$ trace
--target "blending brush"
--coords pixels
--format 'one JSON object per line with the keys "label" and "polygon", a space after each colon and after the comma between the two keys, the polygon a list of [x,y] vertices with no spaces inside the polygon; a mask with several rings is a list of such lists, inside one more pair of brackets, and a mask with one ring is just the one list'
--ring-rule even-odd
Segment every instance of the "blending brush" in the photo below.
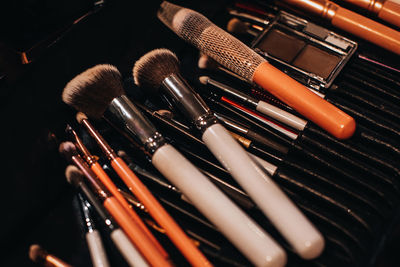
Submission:
{"label": "blending brush", "polygon": [[70,134],[77,148],[81,153],[82,156],[95,174],[105,186],[121,204],[136,222],[148,236],[150,240],[152,240],[155,245],[166,258],[170,257],[160,244],[137,214],[133,211],[130,205],[122,194],[119,192],[117,187],[101,166],[97,161],[95,157],[91,154],[77,134],[70,125],[67,125],[66,131]]}
{"label": "blending brush", "polygon": [[90,256],[94,267],[109,267],[110,265],[103,243],[100,233],[97,229],[91,214],[90,213],[89,207],[84,201],[81,195],[78,193],[78,200],[79,204],[78,204],[80,212],[80,219],[83,223],[83,227],[85,232],[85,237],[89,251]]}
{"label": "blending brush", "polygon": [[[151,265],[164,266],[172,266],[159,251],[158,249],[143,231],[140,227],[131,217],[115,197],[111,195],[98,178],[77,153],[75,146],[72,142],[64,142],[60,144],[60,153],[64,155],[66,159],[73,162],[85,176],[87,181],[98,198],[102,201],[103,205],[118,223],[141,253]],[[90,189],[85,185],[82,179],[76,179],[76,176],[71,176],[77,172],[75,172],[71,174],[66,172],[66,176],[75,178],[70,182],[76,183],[75,187],[81,187],[82,191]],[[82,175],[78,177],[82,178]],[[70,169],[65,171],[70,171]]]}
{"label": "blending brush", "polygon": [[42,265],[46,267],[72,267],[72,265],[66,263],[62,260],[54,255],[53,255],[49,253],[39,245],[38,244],[34,244],[30,246],[29,251],[29,258],[34,262]]}
{"label": "blending brush", "polygon": [[[210,181],[191,163],[171,145],[167,143],[163,137],[148,120],[129,99],[125,94],[119,71],[112,65],[98,65],[81,74],[68,83],[63,92],[63,101],[78,110],[85,113],[90,117],[106,119],[142,144],[151,158],[151,162],[158,170],[163,175],[186,196],[195,207],[206,217],[251,261],[256,265],[263,266],[283,266],[286,261],[286,253],[268,234],[240,209]],[[208,261],[178,226],[171,229],[172,222],[167,224],[161,222],[163,220],[156,220],[165,231],[169,237],[193,265],[211,265]],[[90,134],[101,144],[102,149],[107,151],[106,155],[111,159],[118,158],[114,151],[102,140],[90,123],[88,119],[83,118],[79,121],[88,129]],[[120,158],[117,162],[126,173],[133,173]],[[148,200],[143,201],[139,199],[146,207],[153,216],[151,206],[147,205]]]}
{"label": "blending brush", "polygon": [[142,56],[134,65],[133,70],[134,83],[152,95],[164,94],[201,133],[201,138],[208,148],[247,193],[250,197],[271,221],[299,255],[306,259],[311,259],[320,255],[324,247],[324,240],[321,234],[274,182],[271,178],[247,153],[222,125],[218,123],[217,118],[199,95],[194,91],[180,74],[179,60],[174,53],[166,49],[155,49]]}
{"label": "blending brush", "polygon": [[333,105],[313,93],[304,86],[268,63],[265,59],[239,40],[215,25],[204,16],[193,10],[189,9],[163,1],[158,11],[158,18],[168,27],[184,40],[192,44],[199,49],[202,53],[206,54],[230,70],[241,76],[250,82],[254,82],[290,106],[308,119],[312,121],[339,139],[345,139],[351,137],[355,131],[356,125],[354,119]]}
{"label": "blending brush", "polygon": [[149,266],[147,262],[129,239],[125,233],[114,220],[109,213],[104,207],[96,196],[90,188],[83,181],[84,178],[82,172],[74,165],[69,165],[66,169],[66,180],[71,184],[78,187],[81,200],[84,204],[90,211],[94,211],[99,216],[102,221],[103,225],[110,234],[111,239],[118,249],[126,261],[131,267],[135,266],[141,267],[145,267]]}

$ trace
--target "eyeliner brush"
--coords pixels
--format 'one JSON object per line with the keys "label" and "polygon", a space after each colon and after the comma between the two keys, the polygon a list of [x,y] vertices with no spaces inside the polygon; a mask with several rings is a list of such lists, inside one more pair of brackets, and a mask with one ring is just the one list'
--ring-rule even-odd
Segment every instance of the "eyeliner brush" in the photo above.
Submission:
{"label": "eyeliner brush", "polygon": [[81,195],[78,192],[78,199],[80,211],[80,218],[84,223],[85,237],[88,247],[93,266],[96,267],[106,267],[110,266],[104,246],[102,240],[100,233],[97,229],[89,209]]}
{"label": "eyeliner brush", "polygon": [[299,131],[303,130],[307,122],[304,120],[290,113],[280,109],[275,106],[263,101],[260,101],[255,98],[248,95],[227,85],[212,79],[207,76],[202,76],[198,78],[200,82],[205,85],[210,85],[214,88],[218,89],[222,92],[228,95],[237,99],[258,111],[262,113]]}
{"label": "eyeliner brush", "polygon": [[[171,266],[171,264],[167,261],[154,244],[143,231],[140,227],[131,217],[126,211],[125,209],[119,202],[105,187],[98,179],[98,178],[84,161],[77,153],[75,145],[70,142],[62,142],[59,149],[61,154],[65,156],[67,160],[72,162],[79,168],[80,172],[70,168],[66,172],[66,176],[71,177],[75,175],[72,181],[76,187],[81,188],[83,192],[92,190],[96,196],[102,203],[102,204],[122,228],[141,253],[151,265],[164,266]],[[89,183],[90,187],[83,182],[83,176],[86,177],[85,181]]]}
{"label": "eyeliner brush", "polygon": [[[126,199],[122,196],[117,187],[98,162],[95,157],[91,154],[77,134],[70,125],[67,125],[66,132],[70,135],[74,142],[77,148],[81,153],[83,157],[92,170],[104,185],[120,203],[130,215],[135,222],[141,227],[144,232],[148,237],[160,251],[160,252],[165,258],[169,257],[167,253],[161,245],[146,226],[139,216],[134,212],[129,204]],[[84,115],[78,113],[77,116],[79,117]]]}
{"label": "eyeliner brush", "polygon": [[69,165],[66,170],[66,178],[69,183],[73,185],[78,186],[79,193],[78,193],[84,204],[89,210],[91,212],[95,212],[99,216],[101,220],[103,225],[110,234],[111,239],[117,248],[128,264],[132,267],[136,266],[141,267],[148,267],[149,265],[140,253],[129,239],[125,233],[115,221],[109,213],[104,207],[99,200],[92,191],[87,186],[82,180],[83,179],[82,174],[77,167],[73,165]]}

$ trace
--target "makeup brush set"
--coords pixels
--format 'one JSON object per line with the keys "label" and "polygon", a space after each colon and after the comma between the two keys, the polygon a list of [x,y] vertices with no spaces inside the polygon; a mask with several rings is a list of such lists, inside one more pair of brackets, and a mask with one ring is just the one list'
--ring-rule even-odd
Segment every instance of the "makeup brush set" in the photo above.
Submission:
{"label": "makeup brush set", "polygon": [[[181,4],[162,1],[153,16],[169,34],[169,38],[181,43],[180,49],[157,47],[131,60],[129,73],[122,72],[116,64],[107,63],[95,64],[74,75],[65,85],[60,96],[74,116],[65,120],[65,130],[57,136],[58,150],[65,164],[65,178],[74,191],[73,206],[93,266],[375,266],[399,223],[400,174],[400,4],[397,0],[377,1],[328,1],[322,0],[286,1],[227,1],[213,16]],[[36,245],[30,249],[30,259],[48,266],[71,266]]]}

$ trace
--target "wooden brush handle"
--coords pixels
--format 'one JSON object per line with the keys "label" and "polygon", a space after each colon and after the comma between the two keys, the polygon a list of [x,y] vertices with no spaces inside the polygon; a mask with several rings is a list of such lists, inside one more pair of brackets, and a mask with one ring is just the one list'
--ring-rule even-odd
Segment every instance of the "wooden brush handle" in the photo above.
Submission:
{"label": "wooden brush handle", "polygon": [[154,236],[136,212],[132,208],[123,195],[119,191],[117,187],[111,179],[103,169],[97,161],[91,165],[91,168],[100,180],[120,203],[124,207],[127,212],[132,218],[140,227],[159,250],[165,258],[169,258],[168,253],[164,249],[159,242]]}
{"label": "wooden brush handle", "polygon": [[120,226],[125,232],[130,239],[150,264],[154,266],[172,266],[159,251],[152,241],[146,235],[135,221],[132,220],[130,216],[115,197],[110,197],[105,200],[103,204]]}
{"label": "wooden brush handle", "polygon": [[124,232],[120,229],[115,229],[110,235],[110,237],[113,241],[120,252],[121,254],[129,265],[131,267],[148,267],[149,265],[139,252],[133,245]]}
{"label": "wooden brush handle", "polygon": [[132,192],[145,207],[157,223],[164,229],[166,234],[174,244],[181,252],[190,263],[194,266],[213,266],[189,238],[153,195],[121,158],[117,157],[111,163],[114,169]]}
{"label": "wooden brush handle", "polygon": [[205,131],[202,138],[209,149],[225,168],[239,184],[260,209],[269,219],[282,235],[300,256],[306,259],[310,259],[319,256],[324,247],[324,238],[314,226],[262,168],[254,161],[250,157],[246,152],[233,138],[224,127],[218,124],[214,124]]}
{"label": "wooden brush handle", "polygon": [[385,1],[382,7],[382,8],[378,14],[378,17],[398,27],[400,27],[400,1],[386,0],[388,1]]}
{"label": "wooden brush handle", "polygon": [[301,84],[267,62],[264,62],[259,65],[255,71],[253,77],[254,82],[290,106],[301,114],[306,118],[310,120],[334,136],[340,139],[345,139],[351,137],[355,130],[355,122],[353,118],[330,103],[315,94]]}
{"label": "wooden brush handle", "polygon": [[172,146],[167,144],[158,149],[152,158],[153,165],[189,199],[192,204],[211,222],[219,229],[224,236],[256,266],[283,266],[286,261],[286,255],[283,249],[259,226],[242,211],[192,164]]}

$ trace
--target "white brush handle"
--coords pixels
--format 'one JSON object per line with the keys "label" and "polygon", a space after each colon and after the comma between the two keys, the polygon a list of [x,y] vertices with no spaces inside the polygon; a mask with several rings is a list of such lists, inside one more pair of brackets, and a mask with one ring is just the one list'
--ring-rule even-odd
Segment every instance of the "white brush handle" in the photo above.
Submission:
{"label": "white brush handle", "polygon": [[240,209],[177,150],[173,146],[166,144],[157,150],[152,157],[152,163],[172,184],[176,186],[205,217],[216,226],[223,235],[256,266],[283,266],[286,262],[286,254],[282,248],[259,226]]}
{"label": "white brush handle", "polygon": [[108,261],[107,257],[101,238],[100,233],[96,230],[94,230],[87,233],[86,234],[86,239],[88,246],[89,251],[93,266],[96,267],[109,267],[110,265]]}
{"label": "white brush handle", "polygon": [[110,236],[116,246],[128,264],[132,267],[149,267],[149,265],[146,261],[134,246],[127,236],[125,234],[122,229],[117,229],[112,232]]}
{"label": "white brush handle", "polygon": [[322,251],[324,247],[324,240],[322,236],[319,232],[288,197],[284,193],[264,170],[260,165],[254,162],[246,152],[221,124],[214,124],[207,129],[203,134],[202,139],[213,154],[230,173],[233,177],[256,204],[270,220],[273,224],[301,257],[308,259],[317,257]]}
{"label": "white brush handle", "polygon": [[302,131],[308,122],[294,115],[279,108],[268,103],[263,101],[259,101],[256,107],[256,110],[266,115],[295,129]]}

